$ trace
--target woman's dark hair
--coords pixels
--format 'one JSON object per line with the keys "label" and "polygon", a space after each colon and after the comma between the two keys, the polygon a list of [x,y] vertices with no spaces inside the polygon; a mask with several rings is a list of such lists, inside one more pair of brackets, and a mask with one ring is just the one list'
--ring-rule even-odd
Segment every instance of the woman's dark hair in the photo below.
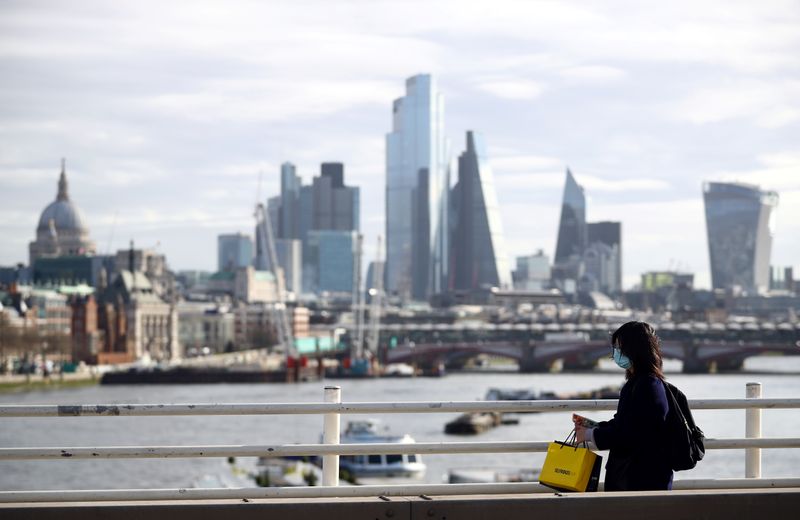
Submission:
{"label": "woman's dark hair", "polygon": [[611,338],[611,343],[619,348],[621,352],[631,360],[632,367],[626,370],[626,379],[629,379],[632,375],[647,374],[654,376],[662,380],[664,379],[662,368],[662,357],[660,347],[660,341],[651,325],[640,321],[632,321],[624,324],[615,331]]}

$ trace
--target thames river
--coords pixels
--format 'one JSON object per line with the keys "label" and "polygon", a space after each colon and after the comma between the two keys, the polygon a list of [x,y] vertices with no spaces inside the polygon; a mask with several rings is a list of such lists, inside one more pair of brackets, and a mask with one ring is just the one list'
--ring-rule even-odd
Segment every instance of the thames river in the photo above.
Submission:
{"label": "thames river", "polygon": [[[534,388],[541,391],[576,392],[622,383],[623,372],[605,361],[598,372],[586,373],[521,374],[513,373],[454,373],[442,378],[343,380],[294,384],[123,386],[105,386],[0,395],[2,404],[63,404],[321,402],[325,383],[341,385],[343,401],[441,401],[482,399],[488,388]],[[108,417],[74,418],[20,418],[0,419],[0,447],[75,447],[153,445],[230,445],[315,443],[320,441],[322,416]],[[204,477],[229,474],[226,461],[216,458],[197,459],[143,459],[16,461],[0,462],[0,490],[148,488],[190,487]],[[685,375],[679,372],[679,365],[667,364],[667,377],[691,398],[744,398],[746,382],[762,382],[764,397],[800,397],[800,357],[769,357],[747,360],[744,373],[709,375]],[[394,434],[410,433],[418,442],[451,440],[510,441],[562,440],[571,428],[570,413],[521,414],[520,424],[501,426],[478,436],[462,437],[444,435],[444,424],[459,414],[376,414]],[[474,467],[539,468],[543,461],[543,453],[430,455],[423,457],[428,467],[425,481],[440,484],[449,469]],[[710,450],[695,470],[676,473],[676,479],[744,477],[744,450]],[[745,437],[744,410],[695,411],[695,420],[710,438]],[[762,477],[800,476],[800,449],[763,450]],[[764,437],[797,437],[800,433],[800,410],[764,410],[762,428]],[[614,412],[585,412],[587,416],[600,420],[610,418]],[[253,465],[253,459],[238,461],[245,467]],[[342,416],[342,427],[346,426],[347,416]]]}

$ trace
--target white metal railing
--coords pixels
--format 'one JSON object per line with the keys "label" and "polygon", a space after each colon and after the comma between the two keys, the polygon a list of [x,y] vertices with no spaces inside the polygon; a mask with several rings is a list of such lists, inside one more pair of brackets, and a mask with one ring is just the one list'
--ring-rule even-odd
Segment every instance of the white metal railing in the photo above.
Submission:
{"label": "white metal railing", "polygon": [[[0,419],[19,417],[69,417],[247,415],[323,414],[323,444],[261,445],[237,446],[224,445],[0,448],[0,460],[144,458],[321,456],[323,460],[323,482],[321,487],[276,488],[91,490],[63,491],[0,491],[0,502],[21,502],[246,498],[271,498],[384,496],[527,493],[553,491],[536,483],[440,484],[362,486],[338,486],[338,455],[389,454],[427,454],[545,452],[550,441],[447,442],[339,444],[340,414],[407,413],[508,412],[614,410],[618,400],[452,402],[342,403],[340,386],[325,387],[325,403],[267,404],[155,404],[61,406],[55,405],[0,405]],[[761,409],[800,409],[800,398],[762,399],[760,383],[747,383],[746,399],[702,399],[689,401],[691,409],[746,409],[746,438],[705,439],[706,449],[746,449],[745,479],[704,479],[675,481],[674,489],[703,489],[777,487],[800,487],[800,478],[761,479],[761,448],[800,448],[800,438],[761,438]]]}

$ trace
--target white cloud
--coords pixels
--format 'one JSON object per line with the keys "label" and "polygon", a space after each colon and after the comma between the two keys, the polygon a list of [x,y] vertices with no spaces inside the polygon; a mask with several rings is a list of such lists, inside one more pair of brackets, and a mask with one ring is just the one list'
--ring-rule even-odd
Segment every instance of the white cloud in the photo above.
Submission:
{"label": "white cloud", "polygon": [[559,159],[551,157],[532,155],[501,155],[495,156],[490,153],[490,162],[495,173],[502,172],[531,172],[541,170],[551,170],[554,168],[563,167],[563,163]]}
{"label": "white cloud", "polygon": [[780,128],[800,121],[800,81],[792,80],[763,81],[758,80],[738,80],[732,81],[720,82],[713,86],[696,89],[668,110],[674,118],[686,120],[696,124],[714,123],[737,118],[746,118],[753,119],[757,125],[766,128]]}
{"label": "white cloud", "polygon": [[[494,179],[497,186],[515,197],[524,196],[525,190],[538,191],[549,189],[556,189],[563,188],[564,182],[564,174],[559,172],[539,173],[541,172],[497,174],[494,169]],[[498,197],[502,197],[501,193]]]}
{"label": "white cloud", "polygon": [[718,172],[711,176],[712,179],[730,182],[741,182],[758,185],[763,189],[782,191],[783,190],[800,190],[800,152],[792,151],[769,153],[757,157],[762,166],[751,170],[729,171]]}
{"label": "white cloud", "polygon": [[559,74],[566,79],[583,84],[606,84],[615,83],[627,76],[627,72],[620,68],[602,65],[588,65],[586,66],[577,66],[565,68],[559,71]]}
{"label": "white cloud", "polygon": [[493,80],[488,80],[477,83],[477,88],[501,98],[515,100],[530,100],[539,97],[545,89],[542,83],[534,81],[522,79],[497,79]]}
{"label": "white cloud", "polygon": [[227,80],[206,84],[201,91],[163,94],[144,100],[141,104],[143,108],[150,109],[170,116],[209,122],[224,120],[256,122],[274,122],[289,121],[296,118],[322,117],[365,104],[378,104],[383,105],[397,93],[397,86],[388,82],[368,81],[337,81],[309,80],[296,84],[271,80],[241,81]]}
{"label": "white cloud", "polygon": [[504,225],[506,249],[511,265],[515,265],[514,259],[518,256],[533,254],[537,250],[541,249],[552,256],[556,240],[560,207],[560,200],[549,201],[545,203],[517,202],[510,202],[500,199],[499,204],[501,218]]}
{"label": "white cloud", "polygon": [[585,175],[581,175],[577,177],[578,182],[583,185],[587,191],[610,192],[616,193],[621,192],[654,191],[669,190],[670,184],[660,179],[636,178],[608,179]]}

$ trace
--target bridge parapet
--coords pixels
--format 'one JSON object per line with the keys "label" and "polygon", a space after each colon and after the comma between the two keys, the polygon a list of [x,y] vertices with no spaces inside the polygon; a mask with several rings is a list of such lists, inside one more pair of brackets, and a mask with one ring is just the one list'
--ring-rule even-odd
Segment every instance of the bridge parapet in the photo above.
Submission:
{"label": "bridge parapet", "polygon": [[[57,460],[63,463],[83,459],[102,460],[111,458],[252,457],[321,456],[323,460],[323,476],[338,468],[338,455],[411,453],[434,454],[463,453],[521,453],[546,452],[549,441],[438,442],[338,444],[337,437],[328,435],[331,431],[339,432],[338,417],[343,414],[408,413],[579,411],[616,409],[617,401],[608,399],[509,401],[349,403],[337,400],[322,403],[208,404],[148,404],[59,406],[55,405],[0,405],[0,419],[6,420],[17,417],[103,417],[110,421],[122,416],[227,415],[275,415],[320,414],[337,420],[323,422],[323,444],[258,446],[172,446],[52,447],[0,448],[0,460]],[[50,509],[43,503],[84,502],[139,502],[132,510],[119,509],[120,518],[141,516],[143,510],[135,508],[153,501],[192,500],[195,504],[210,500],[237,499],[236,504],[275,498],[297,500],[339,497],[378,497],[384,502],[408,502],[419,496],[427,502],[435,502],[430,498],[457,494],[470,496],[514,493],[517,499],[528,500],[533,493],[552,495],[552,491],[537,483],[441,484],[354,486],[340,487],[323,479],[323,486],[288,488],[92,490],[30,491],[0,491],[1,512],[22,516],[41,507],[43,518],[59,513],[58,509]],[[745,409],[745,438],[706,439],[705,449],[744,449],[746,454],[746,479],[676,480],[675,490],[728,490],[738,488],[754,492],[759,489],[787,488],[800,489],[800,478],[761,479],[760,450],[768,448],[800,448],[800,438],[761,438],[761,408],[800,408],[800,399],[786,398],[761,399],[759,383],[748,384],[746,399],[692,399],[689,403],[693,410]],[[581,494],[588,497],[624,496],[621,494]],[[219,511],[207,509],[210,518]],[[679,494],[661,493],[671,497]]]}
{"label": "bridge parapet", "polygon": [[367,518],[398,520],[428,520],[501,518],[505,520],[528,520],[532,518],[629,519],[673,520],[683,518],[758,520],[765,518],[790,518],[796,515],[800,492],[796,489],[754,489],[750,490],[723,490],[617,493],[587,493],[571,494],[553,493],[533,495],[516,494],[510,495],[441,496],[291,499],[212,500],[198,502],[184,501],[149,502],[63,503],[36,504],[26,503],[0,504],[0,516],[7,520],[83,520],[90,518],[169,520],[218,518],[304,520],[310,518],[340,519]]}

